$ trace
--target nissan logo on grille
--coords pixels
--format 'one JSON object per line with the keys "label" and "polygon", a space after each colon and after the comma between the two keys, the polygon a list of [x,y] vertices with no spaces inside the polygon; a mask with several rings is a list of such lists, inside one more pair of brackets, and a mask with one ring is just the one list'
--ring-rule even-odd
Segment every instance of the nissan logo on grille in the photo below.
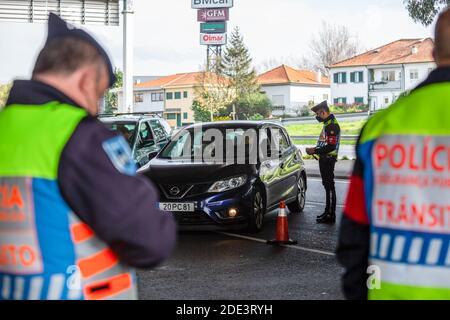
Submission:
{"label": "nissan logo on grille", "polygon": [[172,187],[169,191],[169,192],[172,196],[176,196],[180,194],[181,190],[178,187],[174,186],[176,187]]}

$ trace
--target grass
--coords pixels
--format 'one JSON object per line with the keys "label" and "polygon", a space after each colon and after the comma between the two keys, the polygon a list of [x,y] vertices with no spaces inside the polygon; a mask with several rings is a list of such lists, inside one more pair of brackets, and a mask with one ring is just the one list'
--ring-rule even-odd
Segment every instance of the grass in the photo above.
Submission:
{"label": "grass", "polygon": [[[290,136],[319,136],[323,128],[322,124],[293,124],[291,125],[287,125],[285,126]],[[360,131],[365,123],[367,121],[362,120],[358,121],[340,122],[339,124],[341,128],[341,135],[359,135]],[[348,144],[354,144],[353,142]],[[344,142],[341,144],[345,144]]]}
{"label": "grass", "polygon": [[[293,140],[294,144],[297,145],[315,145],[317,144],[317,140]],[[340,145],[354,145],[356,144],[356,140],[354,141],[342,141],[341,140]]]}

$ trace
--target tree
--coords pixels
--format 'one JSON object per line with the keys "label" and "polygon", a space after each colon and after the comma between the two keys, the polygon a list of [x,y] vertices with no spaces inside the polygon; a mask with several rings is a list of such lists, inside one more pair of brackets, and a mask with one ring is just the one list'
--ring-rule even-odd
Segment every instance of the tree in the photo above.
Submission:
{"label": "tree", "polygon": [[236,27],[232,34],[230,43],[227,47],[222,62],[224,75],[228,78],[231,90],[236,96],[228,108],[229,115],[234,113],[235,118],[240,119],[249,119],[253,117],[257,114],[266,118],[271,113],[271,103],[264,94],[260,93],[260,85],[259,85],[256,71],[252,66],[252,59],[238,27]]}
{"label": "tree", "polygon": [[197,100],[194,100],[192,107],[192,109],[194,113],[194,120],[197,122],[209,122],[211,119],[211,112],[207,110],[205,110]]}
{"label": "tree", "polygon": [[425,26],[429,26],[433,21],[437,14],[445,7],[450,5],[450,0],[404,0],[404,2],[411,18],[416,22],[420,22]]}
{"label": "tree", "polygon": [[259,92],[251,94],[244,99],[238,102],[239,107],[236,110],[236,118],[240,120],[256,120],[261,118],[267,118],[271,115],[272,106],[271,102],[266,95]]}
{"label": "tree", "polygon": [[227,106],[231,104],[235,97],[229,79],[220,74],[209,72],[205,70],[199,73],[196,80],[198,84],[195,88],[195,98],[196,104],[192,106],[195,113],[194,107],[195,107],[200,118],[204,119],[205,111],[210,115],[210,120],[214,122],[214,115],[222,110],[227,108]]}
{"label": "tree", "polygon": [[123,73],[120,69],[115,69],[114,73],[117,79],[113,87],[113,88],[107,91],[104,98],[105,98],[105,108],[104,113],[108,114],[112,114],[118,110],[118,93],[116,92],[112,92],[112,89],[122,88],[123,84]]}
{"label": "tree", "polygon": [[347,27],[336,25],[330,25],[324,21],[321,28],[318,33],[313,39],[310,44],[311,56],[311,61],[314,66],[324,74],[329,75],[328,66],[356,55],[359,49],[359,42],[357,38],[352,38]]}
{"label": "tree", "polygon": [[224,56],[222,61],[223,65],[223,74],[228,77],[230,81],[230,85],[235,93],[236,95],[236,101],[240,101],[245,100],[245,98],[254,93],[259,92],[260,87],[257,81],[257,75],[255,70],[252,66],[252,58],[251,58],[247,47],[245,46],[243,38],[238,27],[236,27],[233,32],[231,38],[230,45],[226,48]]}
{"label": "tree", "polygon": [[12,84],[7,84],[5,85],[0,85],[0,109],[2,109],[6,103],[9,93],[10,90],[12,86]]}

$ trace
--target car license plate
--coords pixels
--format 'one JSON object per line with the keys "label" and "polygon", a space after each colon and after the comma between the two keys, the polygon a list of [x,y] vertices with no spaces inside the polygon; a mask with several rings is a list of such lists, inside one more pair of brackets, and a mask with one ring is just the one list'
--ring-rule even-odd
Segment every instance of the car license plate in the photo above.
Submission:
{"label": "car license plate", "polygon": [[195,210],[195,204],[193,203],[160,203],[159,206],[161,211],[180,212],[194,212]]}

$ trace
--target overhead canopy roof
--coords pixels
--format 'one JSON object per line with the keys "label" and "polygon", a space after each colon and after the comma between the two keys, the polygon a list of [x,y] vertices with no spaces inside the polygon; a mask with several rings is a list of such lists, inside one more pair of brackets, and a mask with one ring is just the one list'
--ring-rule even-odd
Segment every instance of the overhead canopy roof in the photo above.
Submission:
{"label": "overhead canopy roof", "polygon": [[0,21],[21,22],[27,22],[31,23],[38,22],[46,22],[50,11],[57,14],[67,21],[75,24],[106,25],[115,26],[119,25],[119,0],[0,0]]}

